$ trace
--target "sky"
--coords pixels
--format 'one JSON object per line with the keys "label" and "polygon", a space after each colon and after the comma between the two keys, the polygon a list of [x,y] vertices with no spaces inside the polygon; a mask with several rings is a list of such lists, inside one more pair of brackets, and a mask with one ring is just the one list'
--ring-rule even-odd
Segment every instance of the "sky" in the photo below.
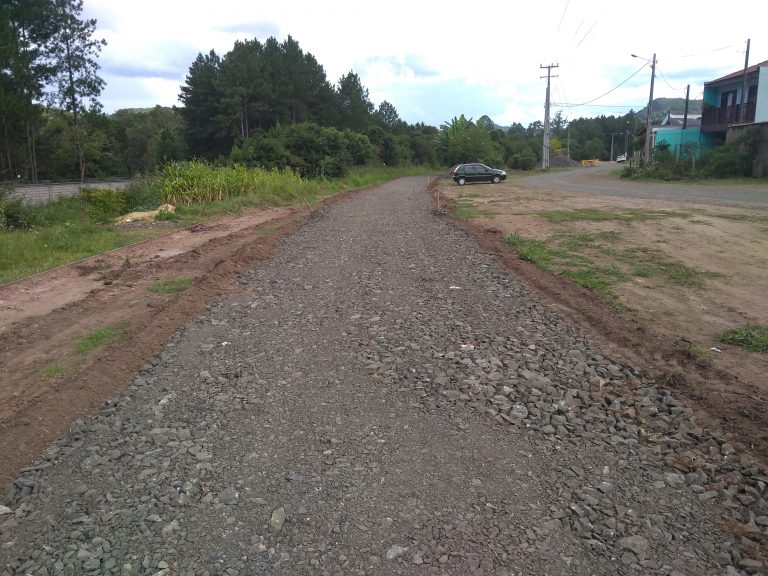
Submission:
{"label": "sky", "polygon": [[551,113],[561,112],[566,119],[621,114],[647,106],[651,76],[650,60],[656,53],[657,63],[654,97],[683,97],[689,83],[691,99],[701,98],[703,83],[743,68],[747,39],[751,38],[749,65],[768,60],[768,1],[742,0],[737,8],[687,0],[647,0],[641,3],[599,0],[467,1],[390,0],[386,2],[333,0],[214,0],[85,0],[83,17],[97,19],[96,36],[108,41],[99,58],[102,76],[107,83],[100,99],[107,114],[123,108],[179,105],[177,94],[196,55],[214,50],[223,57],[238,40],[294,37],[304,51],[313,54],[334,84],[350,70],[358,74],[375,106],[385,100],[393,104],[404,121],[438,126],[462,114],[475,120],[486,114],[498,125],[543,121],[547,70],[540,67],[552,64]]}

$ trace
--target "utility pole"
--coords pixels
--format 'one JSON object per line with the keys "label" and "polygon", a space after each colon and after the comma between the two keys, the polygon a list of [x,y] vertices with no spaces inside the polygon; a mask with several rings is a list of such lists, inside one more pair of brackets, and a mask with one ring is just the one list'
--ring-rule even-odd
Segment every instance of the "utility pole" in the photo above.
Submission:
{"label": "utility pole", "polygon": [[685,135],[687,127],[689,106],[690,84],[688,84],[686,90],[683,124],[682,128],[680,150],[678,159],[682,159],[683,155],[683,150],[685,143]]}
{"label": "utility pole", "polygon": [[646,163],[650,163],[652,158],[652,116],[653,94],[655,77],[656,53],[654,53],[652,61],[652,73],[650,89],[649,103],[647,113],[646,147]]}
{"label": "utility pole", "polygon": [[[545,170],[549,168],[549,155],[550,125],[550,89],[551,69],[559,67],[559,64],[551,64],[546,66],[540,65],[541,69],[547,68],[547,82],[545,106],[545,116],[543,142],[542,169]],[[539,78],[544,78],[544,76]]]}
{"label": "utility pole", "polygon": [[743,81],[741,97],[740,115],[739,122],[742,123],[746,123],[746,110],[747,88],[747,73],[749,60],[750,42],[748,38],[747,43],[745,60],[743,76]]}

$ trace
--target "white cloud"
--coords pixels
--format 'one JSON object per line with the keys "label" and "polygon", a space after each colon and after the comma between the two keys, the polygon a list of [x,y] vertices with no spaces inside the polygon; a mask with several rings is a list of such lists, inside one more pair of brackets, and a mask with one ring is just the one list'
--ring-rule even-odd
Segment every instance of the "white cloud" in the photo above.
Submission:
{"label": "white cloud", "polygon": [[[752,37],[752,63],[768,59],[768,46],[761,38],[768,15],[768,4],[761,0],[747,0],[739,4],[739,13],[749,16],[726,28],[708,5],[650,0],[636,9],[614,0],[559,0],[522,4],[514,2],[420,2],[393,0],[383,4],[341,0],[321,2],[302,0],[257,4],[239,0],[218,0],[214,6],[200,0],[134,0],[130,3],[111,0],[86,0],[85,15],[99,19],[99,33],[109,41],[101,61],[108,87],[102,98],[106,110],[155,104],[173,105],[193,57],[213,49],[223,56],[237,39],[293,36],[305,51],[313,53],[333,83],[351,69],[359,73],[375,104],[388,99],[408,122],[423,121],[435,125],[462,113],[475,117],[487,113],[500,123],[528,123],[543,118],[545,86],[541,64],[559,63],[552,81],[552,101],[560,105],[566,117],[621,113],[647,104],[650,74],[647,67],[619,88],[615,87],[644,63],[629,56],[632,52],[650,59],[655,51],[659,62],[655,96],[683,97],[685,85],[691,83],[691,98],[699,97],[704,82],[742,67],[746,39]],[[587,102],[616,88],[591,106],[575,107],[561,105]]]}

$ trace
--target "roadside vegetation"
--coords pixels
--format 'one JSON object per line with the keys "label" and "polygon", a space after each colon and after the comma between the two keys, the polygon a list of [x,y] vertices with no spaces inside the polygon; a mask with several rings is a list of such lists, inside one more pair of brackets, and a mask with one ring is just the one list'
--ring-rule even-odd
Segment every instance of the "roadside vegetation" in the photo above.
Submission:
{"label": "roadside vegetation", "polygon": [[127,329],[130,323],[126,321],[108,325],[92,332],[83,337],[76,345],[75,350],[78,354],[83,355],[101,346],[122,340],[127,336]]}
{"label": "roadside vegetation", "polygon": [[194,283],[196,279],[194,278],[180,278],[176,279],[170,279],[158,282],[152,285],[148,289],[149,291],[157,293],[176,293],[181,292]]}
{"label": "roadside vegetation", "polygon": [[[609,230],[594,232],[574,232],[561,227],[557,233],[544,240],[527,238],[517,234],[507,235],[505,243],[514,248],[521,258],[534,264],[538,267],[567,277],[578,284],[610,297],[616,306],[621,305],[614,297],[614,286],[636,278],[653,279],[675,286],[698,289],[704,287],[707,279],[717,275],[693,268],[667,256],[659,250],[632,245],[624,241],[621,231]],[[556,224],[583,221],[614,221],[625,225],[634,221],[665,218],[688,218],[687,212],[628,210],[613,212],[592,209],[532,212]]]}
{"label": "roadside vegetation", "polygon": [[328,195],[380,183],[399,176],[411,174],[428,174],[430,170],[424,167],[361,167],[350,169],[344,178],[304,178],[291,170],[232,167],[216,167],[200,162],[169,164],[156,178],[145,179],[122,190],[89,190],[80,198],[64,198],[49,204],[33,206],[0,198],[0,285],[65,264],[170,232],[168,226],[134,225],[117,223],[117,217],[129,212],[153,210],[166,203],[178,204],[176,212],[161,212],[158,219],[170,221],[171,230],[225,214],[238,214],[250,209],[292,205],[307,206]]}
{"label": "roadside vegetation", "polygon": [[676,157],[668,143],[664,140],[655,147],[653,161],[644,166],[625,166],[619,175],[623,178],[653,180],[685,180],[700,183],[717,183],[721,184],[725,181],[736,184],[763,184],[768,182],[767,178],[752,178],[753,162],[758,150],[760,134],[757,129],[751,128],[724,144],[706,151],[698,161],[693,155],[685,155],[680,158]]}
{"label": "roadside vegetation", "polygon": [[745,324],[728,330],[718,335],[718,341],[725,344],[737,345],[754,352],[768,352],[768,325]]}

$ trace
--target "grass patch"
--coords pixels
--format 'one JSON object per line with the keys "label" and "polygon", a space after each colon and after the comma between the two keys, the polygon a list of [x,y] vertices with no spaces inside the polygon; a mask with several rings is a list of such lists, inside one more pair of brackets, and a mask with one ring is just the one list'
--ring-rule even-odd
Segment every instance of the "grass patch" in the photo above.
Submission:
{"label": "grass patch", "polygon": [[495,213],[486,209],[479,208],[470,201],[458,199],[451,199],[450,201],[453,210],[453,214],[457,217],[466,219],[480,217],[491,217]]}
{"label": "grass patch", "polygon": [[504,242],[515,249],[518,254],[522,259],[530,262],[543,269],[547,269],[555,256],[555,252],[548,247],[545,242],[539,240],[527,239],[522,237],[517,234],[513,234],[505,237]]}
{"label": "grass patch", "polygon": [[118,341],[126,337],[126,332],[129,322],[122,322],[106,326],[89,334],[80,340],[76,345],[75,350],[78,354],[85,355],[90,351],[100,346]]}
{"label": "grass patch", "polygon": [[166,233],[168,229],[153,229],[149,228],[131,229],[100,225],[87,221],[83,222],[56,224],[40,229],[0,232],[0,284],[4,284],[24,277],[79,260],[84,258]]}
{"label": "grass patch", "polygon": [[56,364],[52,364],[38,371],[37,375],[38,379],[52,379],[64,374],[70,369],[70,366]]}
{"label": "grass patch", "polygon": [[[544,240],[529,239],[516,234],[505,237],[504,242],[515,249],[521,259],[531,262],[540,268],[558,273],[585,287],[607,296],[612,296],[614,287],[633,278],[647,278],[658,277],[675,286],[694,288],[703,288],[706,279],[716,275],[687,266],[668,258],[662,252],[642,247],[623,247],[621,234],[614,231],[603,231],[594,233],[575,233],[557,235]],[[617,310],[621,304],[614,298]]]}
{"label": "grass patch", "polygon": [[618,212],[612,212],[591,208],[582,208],[584,209],[541,211],[532,212],[534,214],[546,218],[550,223],[559,224],[571,222],[588,221],[592,222],[605,221],[630,222],[674,217],[683,218],[687,218],[691,215],[685,212],[665,211],[649,211],[637,209],[629,209]]}
{"label": "grass patch", "polygon": [[182,291],[195,282],[196,278],[181,278],[177,279],[171,279],[158,282],[150,286],[148,290],[155,293],[177,293]]}
{"label": "grass patch", "polygon": [[736,345],[740,346],[754,352],[764,352],[768,351],[768,325],[745,324],[728,330],[718,335],[717,340],[722,343]]}
{"label": "grass patch", "polygon": [[616,284],[627,281],[628,278],[626,274],[618,268],[612,265],[606,266],[595,265],[591,263],[576,269],[565,269],[561,271],[561,274],[571,279],[580,285],[605,295],[612,295],[612,287]]}

